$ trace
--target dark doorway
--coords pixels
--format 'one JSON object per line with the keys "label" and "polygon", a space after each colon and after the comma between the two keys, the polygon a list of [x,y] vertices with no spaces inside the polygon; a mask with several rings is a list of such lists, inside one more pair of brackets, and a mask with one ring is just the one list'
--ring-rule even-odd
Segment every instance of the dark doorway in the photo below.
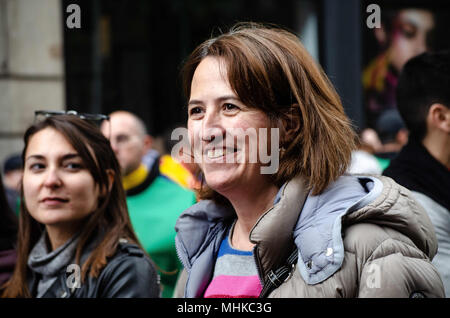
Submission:
{"label": "dark doorway", "polygon": [[[137,114],[146,122],[151,133],[155,135],[163,133],[165,129],[186,120],[185,101],[181,91],[179,72],[182,62],[197,45],[209,37],[227,29],[238,21],[248,21],[274,23],[292,29],[295,22],[295,1],[257,0],[248,1],[236,0],[182,0],[160,1],[136,0],[132,1],[118,0],[63,0],[63,9],[73,2],[81,7],[81,29],[72,29],[64,28],[66,76],[66,93],[67,109],[74,109],[79,111],[109,113],[117,109],[127,109]],[[68,13],[64,12],[63,17],[67,17]]]}

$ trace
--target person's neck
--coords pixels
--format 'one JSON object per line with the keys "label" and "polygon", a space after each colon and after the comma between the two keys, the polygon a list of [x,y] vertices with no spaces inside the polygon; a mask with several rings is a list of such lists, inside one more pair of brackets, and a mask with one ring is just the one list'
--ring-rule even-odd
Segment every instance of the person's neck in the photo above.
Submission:
{"label": "person's neck", "polygon": [[437,133],[430,133],[423,139],[422,144],[433,157],[448,169],[450,170],[450,138],[447,134],[441,133],[435,132]]}
{"label": "person's neck", "polygon": [[57,225],[59,226],[51,225],[46,225],[47,236],[49,240],[50,246],[52,251],[55,250],[66,243],[70,239],[77,233],[80,228],[80,224],[75,224],[74,223],[67,225]]}
{"label": "person's neck", "polygon": [[268,210],[273,205],[273,201],[279,189],[274,185],[268,185],[264,187],[250,187],[246,188],[246,191],[236,191],[231,195],[226,196],[231,203],[237,215],[237,219],[232,236],[231,241],[233,247],[242,250],[252,250],[253,246],[249,239],[250,232],[262,214]]}
{"label": "person's neck", "polygon": [[382,151],[380,152],[387,153],[394,152],[398,152],[401,150],[402,146],[402,145],[396,142],[389,142],[391,143],[387,143],[382,146]]}

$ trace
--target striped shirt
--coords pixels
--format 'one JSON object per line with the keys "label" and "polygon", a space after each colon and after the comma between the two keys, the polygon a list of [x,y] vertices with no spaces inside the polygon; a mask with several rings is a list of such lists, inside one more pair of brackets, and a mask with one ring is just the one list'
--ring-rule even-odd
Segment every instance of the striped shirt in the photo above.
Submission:
{"label": "striped shirt", "polygon": [[204,297],[207,298],[257,298],[261,292],[262,288],[252,251],[243,251],[232,248],[230,243],[229,233],[223,240],[219,249],[218,256],[216,260],[213,278],[205,292]]}

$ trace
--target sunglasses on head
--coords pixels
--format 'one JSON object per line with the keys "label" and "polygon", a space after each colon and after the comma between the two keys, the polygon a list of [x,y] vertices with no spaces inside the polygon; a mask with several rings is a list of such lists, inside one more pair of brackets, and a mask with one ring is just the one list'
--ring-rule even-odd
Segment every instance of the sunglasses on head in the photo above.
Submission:
{"label": "sunglasses on head", "polygon": [[98,126],[105,120],[109,120],[109,115],[99,114],[79,113],[75,110],[61,111],[59,111],[37,110],[39,111],[35,111],[35,122],[39,122],[44,120],[49,117],[61,115],[73,115],[79,117],[79,118],[93,123],[97,125]]}
{"label": "sunglasses on head", "polygon": [[[66,115],[72,115],[84,120],[94,125],[100,129],[102,124],[105,120],[109,121],[110,117],[107,115],[101,114],[79,113],[74,110],[62,111],[37,110],[35,111],[34,122],[35,124],[45,120],[46,118],[55,116]],[[109,140],[109,135],[107,137]]]}

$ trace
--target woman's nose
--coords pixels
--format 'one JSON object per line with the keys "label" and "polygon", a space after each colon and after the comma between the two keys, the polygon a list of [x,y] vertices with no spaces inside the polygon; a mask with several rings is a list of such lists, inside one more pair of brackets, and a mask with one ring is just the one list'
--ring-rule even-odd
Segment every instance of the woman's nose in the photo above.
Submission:
{"label": "woman's nose", "polygon": [[55,169],[49,169],[46,174],[44,182],[44,186],[51,188],[57,188],[61,186],[62,185],[62,181],[57,170]]}
{"label": "woman's nose", "polygon": [[224,130],[223,124],[219,114],[212,111],[206,113],[202,123],[201,136],[201,140],[205,142],[210,142],[218,139],[218,138],[223,136]]}

